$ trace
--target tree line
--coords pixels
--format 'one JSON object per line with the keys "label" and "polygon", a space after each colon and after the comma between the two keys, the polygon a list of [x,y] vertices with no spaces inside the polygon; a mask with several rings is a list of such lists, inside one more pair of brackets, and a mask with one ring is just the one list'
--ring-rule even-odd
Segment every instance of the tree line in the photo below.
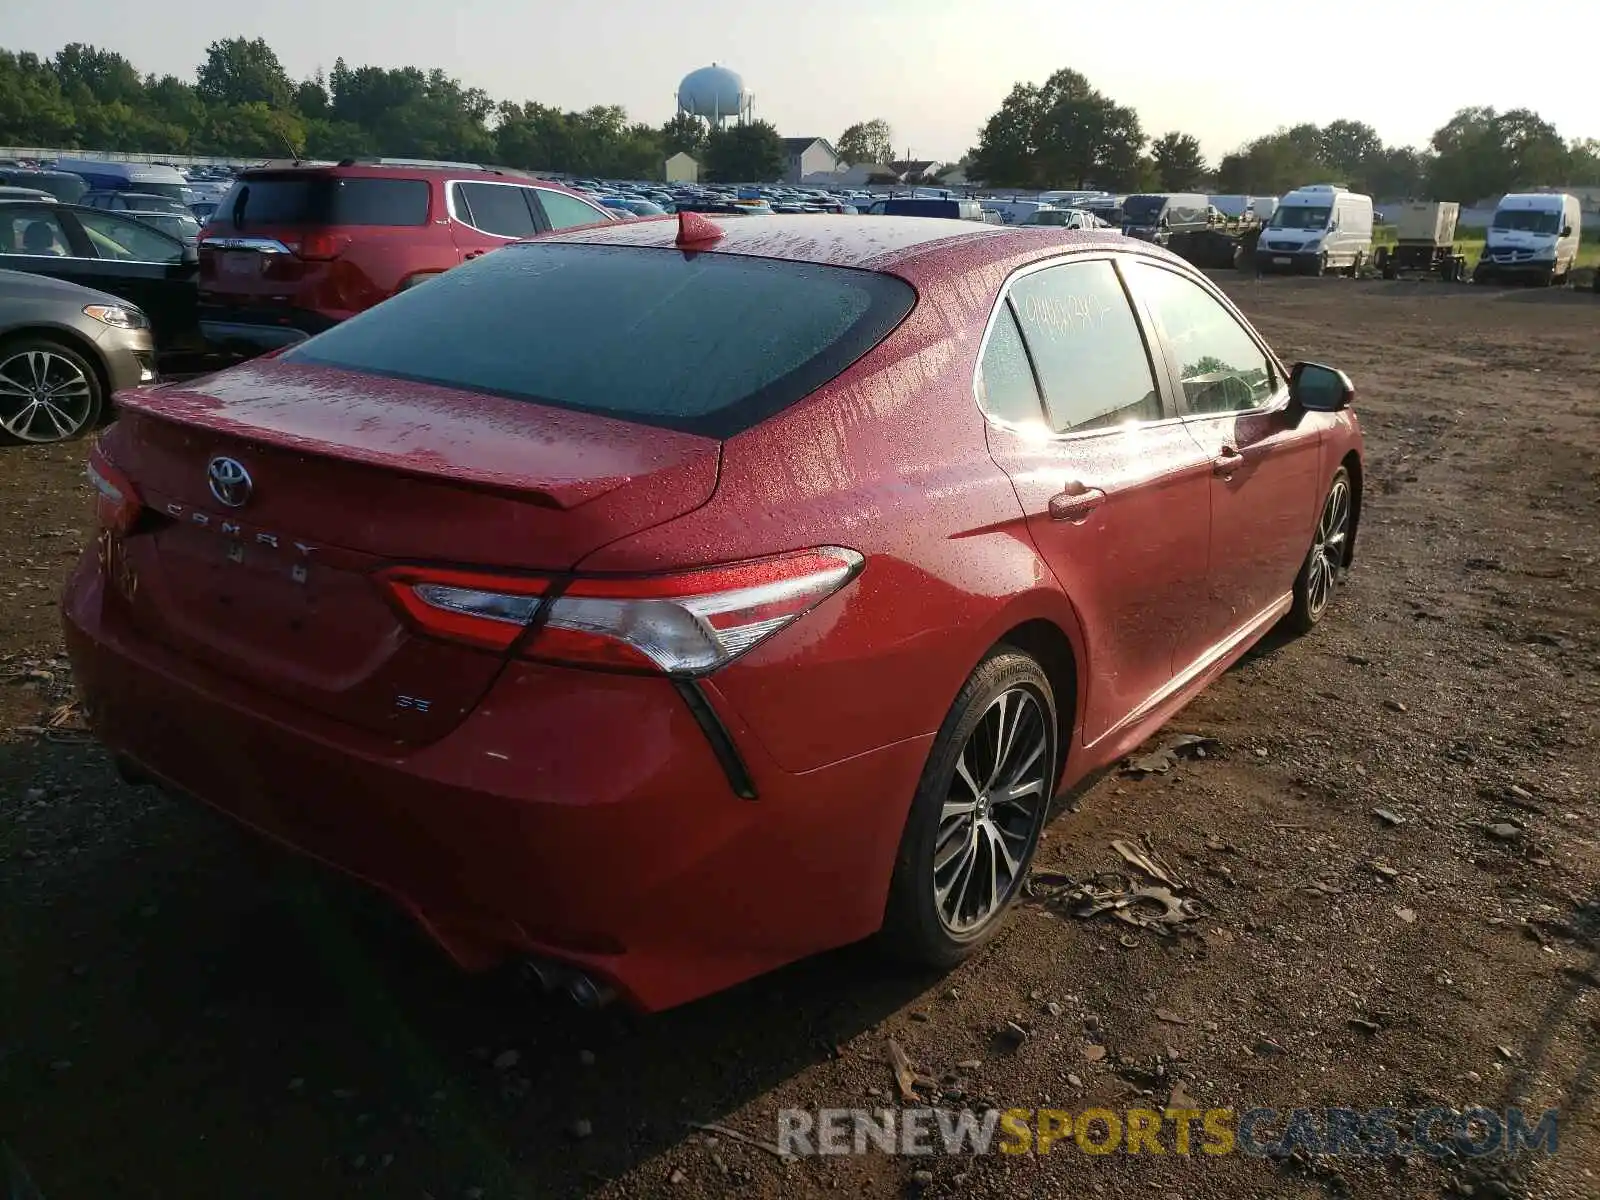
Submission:
{"label": "tree line", "polygon": [[[522,169],[617,178],[659,178],[667,156],[687,151],[712,181],[770,180],[781,177],[788,163],[777,130],[764,121],[717,131],[682,113],[660,126],[630,120],[620,105],[566,111],[534,101],[497,101],[436,69],[349,66],[341,57],[327,73],[294,81],[265,39],[232,38],[211,43],[192,80],[141,73],[121,54],[75,42],[48,58],[0,49],[0,144],[78,147],[105,151],[211,155],[246,160],[295,156],[324,159],[377,155],[489,162]],[[1203,189],[1227,193],[1278,194],[1311,180],[1336,180],[1373,195],[1470,200],[1530,186],[1600,184],[1600,141],[1566,141],[1551,124],[1527,109],[1463,108],[1422,148],[1385,146],[1371,126],[1353,119],[1284,128],[1254,140],[1211,166],[1194,136],[1175,130],[1151,139],[1135,111],[1098,91],[1078,72],[1064,68],[1039,85],[1018,83],[982,128],[978,145],[964,159],[968,178],[1001,188],[1100,187],[1122,191]],[[892,129],[877,119],[852,125],[840,134],[835,148],[848,163],[884,163],[894,159]]]}
{"label": "tree line", "polygon": [[968,154],[968,176],[998,187],[1037,188],[1102,187],[1117,191],[1209,190],[1225,194],[1277,195],[1311,181],[1336,181],[1375,196],[1450,199],[1469,203],[1492,195],[1536,186],[1600,184],[1600,140],[1566,141],[1553,125],[1527,109],[1466,108],[1454,115],[1423,148],[1386,146],[1371,125],[1352,120],[1298,125],[1261,136],[1209,167],[1195,137],[1175,130],[1153,139],[1144,131],[1137,113],[1095,89],[1081,73],[1063,68],[1040,85],[1018,83],[982,129],[978,146]]}
{"label": "tree line", "polygon": [[0,144],[159,154],[189,154],[239,159],[387,156],[495,163],[511,167],[617,178],[661,178],[664,158],[683,150],[698,158],[712,180],[777,179],[787,164],[778,132],[765,121],[715,132],[699,119],[680,115],[660,126],[631,121],[619,105],[568,111],[535,102],[497,101],[436,69],[352,67],[341,57],[325,75],[294,81],[265,39],[232,38],[211,43],[192,80],[141,73],[119,53],[74,42],[50,58],[0,49]]}

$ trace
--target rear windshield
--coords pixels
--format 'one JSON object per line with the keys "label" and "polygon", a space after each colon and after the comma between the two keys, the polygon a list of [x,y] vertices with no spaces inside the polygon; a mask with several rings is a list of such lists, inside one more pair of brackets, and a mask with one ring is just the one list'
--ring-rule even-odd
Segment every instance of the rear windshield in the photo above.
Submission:
{"label": "rear windshield", "polygon": [[961,216],[959,207],[955,201],[916,199],[900,200],[892,199],[884,203],[883,214],[890,215],[955,218]]}
{"label": "rear windshield", "polygon": [[157,195],[182,203],[184,192],[184,185],[179,183],[149,182],[134,180],[129,182],[129,187],[144,194]]}
{"label": "rear windshield", "polygon": [[187,211],[185,205],[179,200],[175,200],[169,197],[146,193],[124,194],[123,200],[125,207],[131,210],[146,212],[158,212],[179,213]]}
{"label": "rear windshield", "polygon": [[280,361],[316,364],[494,394],[721,438],[752,426],[817,389],[867,352],[912,309],[916,293],[899,278],[853,269],[712,253],[688,255],[669,249],[532,243],[509,246],[396,296],[281,355]]}
{"label": "rear windshield", "polygon": [[428,222],[430,187],[426,180],[355,178],[303,174],[292,176],[252,176],[239,180],[219,203],[211,221],[215,224],[241,229],[251,226],[420,226]]}
{"label": "rear windshield", "polygon": [[200,222],[190,213],[142,212],[137,219],[174,237],[182,239],[196,238],[200,229]]}
{"label": "rear windshield", "polygon": [[0,169],[0,185],[22,187],[45,192],[55,196],[57,200],[67,203],[76,203],[88,189],[86,182],[79,176],[63,172],[37,172],[25,170]]}
{"label": "rear windshield", "polygon": [[1135,225],[1155,225],[1168,203],[1168,197],[1161,195],[1135,195],[1127,198],[1122,205],[1125,221]]}

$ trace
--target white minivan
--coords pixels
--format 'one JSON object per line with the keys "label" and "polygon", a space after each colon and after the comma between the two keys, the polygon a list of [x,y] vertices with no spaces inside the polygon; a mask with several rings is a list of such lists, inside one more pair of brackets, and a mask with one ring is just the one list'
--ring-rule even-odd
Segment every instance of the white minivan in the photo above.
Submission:
{"label": "white minivan", "polygon": [[1257,266],[1263,271],[1295,271],[1320,275],[1330,271],[1347,271],[1354,276],[1373,253],[1373,202],[1369,196],[1353,193],[1341,185],[1319,184],[1302,187],[1283,196],[1263,231],[1257,247]]}
{"label": "white minivan", "polygon": [[1472,278],[1479,283],[1501,277],[1521,277],[1549,285],[1567,280],[1579,252],[1581,232],[1581,210],[1578,198],[1566,193],[1527,193],[1505,195],[1498,205],[1486,237],[1485,246]]}

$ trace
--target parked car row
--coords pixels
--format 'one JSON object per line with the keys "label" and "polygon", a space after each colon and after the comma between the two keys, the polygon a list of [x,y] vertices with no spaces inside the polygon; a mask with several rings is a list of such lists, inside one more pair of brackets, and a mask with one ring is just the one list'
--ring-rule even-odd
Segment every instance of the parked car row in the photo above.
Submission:
{"label": "parked car row", "polygon": [[[577,226],[690,212],[716,217],[865,212],[875,216],[941,218],[1079,229],[1118,228],[1131,237],[1167,245],[1197,264],[1226,266],[1241,258],[1237,222],[1202,195],[1063,192],[1007,201],[962,199],[946,189],[918,188],[886,196],[779,185],[647,184],[582,179],[567,185],[482,166],[383,159],[216,170],[192,179],[166,166],[65,158],[50,168],[3,168],[0,177],[41,185],[0,184],[0,265],[77,282],[116,296],[150,322],[161,370],[193,370],[222,356],[248,357],[297,343],[383,301],[510,242]],[[1310,185],[1272,202],[1274,216],[1242,256],[1261,270],[1359,271],[1372,253],[1372,201],[1336,185]],[[1570,197],[1510,196],[1502,205],[1476,273],[1479,280],[1513,274],[1566,278],[1576,255],[1579,223]],[[197,187],[217,198],[185,206]],[[1267,211],[1259,198],[1218,198],[1249,201],[1247,211]]]}

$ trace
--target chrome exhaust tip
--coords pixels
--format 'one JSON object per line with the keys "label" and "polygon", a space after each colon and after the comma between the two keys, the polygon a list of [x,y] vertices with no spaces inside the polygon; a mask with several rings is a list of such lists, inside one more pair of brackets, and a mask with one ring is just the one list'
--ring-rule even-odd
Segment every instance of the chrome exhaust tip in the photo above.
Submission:
{"label": "chrome exhaust tip", "polygon": [[606,985],[598,983],[581,973],[574,973],[568,981],[566,990],[569,996],[578,1007],[587,1010],[596,1010],[605,1006],[615,999],[615,990]]}
{"label": "chrome exhaust tip", "polygon": [[530,959],[524,962],[525,973],[547,994],[566,983],[569,972],[555,963],[546,960]]}

